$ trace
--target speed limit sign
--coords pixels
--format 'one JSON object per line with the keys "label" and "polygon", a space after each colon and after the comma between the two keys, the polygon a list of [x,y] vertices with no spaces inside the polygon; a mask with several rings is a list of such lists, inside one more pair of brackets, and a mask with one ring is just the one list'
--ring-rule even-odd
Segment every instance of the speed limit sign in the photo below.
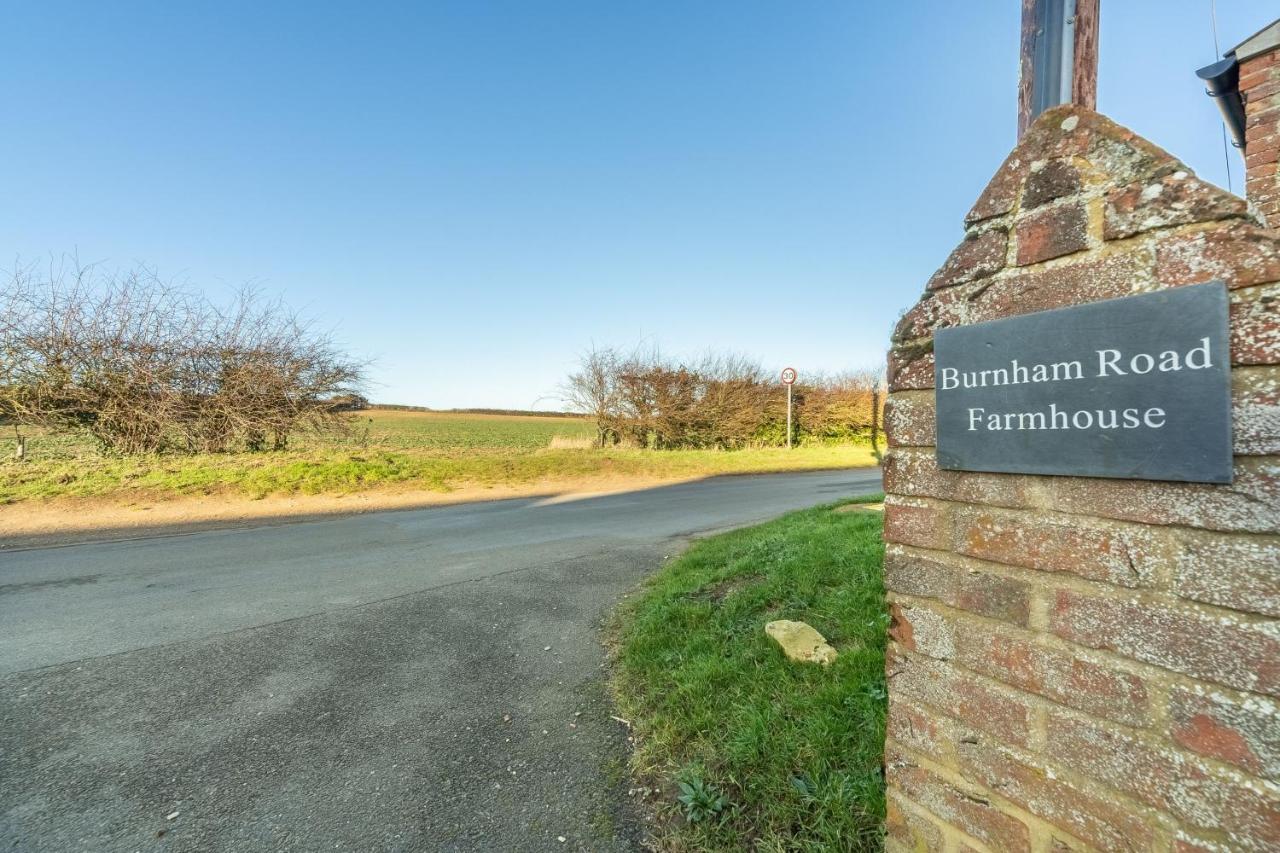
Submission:
{"label": "speed limit sign", "polygon": [[794,368],[788,367],[782,370],[781,375],[781,379],[787,388],[787,409],[786,432],[786,445],[789,450],[792,446],[792,387],[797,378],[797,372]]}

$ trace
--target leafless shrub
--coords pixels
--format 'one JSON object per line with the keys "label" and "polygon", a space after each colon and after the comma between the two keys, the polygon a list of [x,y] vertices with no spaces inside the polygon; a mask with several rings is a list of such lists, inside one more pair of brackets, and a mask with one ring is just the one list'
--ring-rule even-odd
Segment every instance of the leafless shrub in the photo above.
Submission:
{"label": "leafless shrub", "polygon": [[610,432],[611,425],[615,422],[620,406],[620,392],[618,386],[618,374],[620,370],[620,359],[616,351],[610,348],[600,349],[593,347],[581,355],[578,371],[570,375],[561,387],[559,396],[570,409],[592,417],[597,425],[596,445],[600,447],[619,440],[618,434]]}
{"label": "leafless shrub", "polygon": [[[743,356],[711,353],[691,363],[665,359],[656,349],[636,351],[626,356],[611,348],[594,348],[583,355],[579,370],[570,376],[561,395],[568,407],[596,419],[598,444],[620,443],[648,448],[737,448],[753,444],[785,444],[786,396],[774,373]],[[880,414],[879,376],[871,370],[829,376],[810,376],[793,388],[797,436],[818,440],[877,440]]]}
{"label": "leafless shrub", "polygon": [[32,266],[16,268],[0,289],[0,414],[17,423],[87,431],[106,449],[123,453],[168,451],[204,452],[285,447],[290,434],[303,427],[334,426],[342,421],[336,401],[356,399],[364,368],[344,354],[332,339],[275,301],[262,300],[253,290],[242,291],[223,308],[140,267],[121,273],[109,273],[71,260],[52,264],[43,276]]}

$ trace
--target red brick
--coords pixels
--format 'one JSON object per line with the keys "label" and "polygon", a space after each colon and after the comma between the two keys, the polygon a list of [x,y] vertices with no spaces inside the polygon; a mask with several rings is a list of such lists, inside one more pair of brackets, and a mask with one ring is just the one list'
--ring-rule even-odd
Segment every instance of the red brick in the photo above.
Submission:
{"label": "red brick", "polygon": [[1272,151],[1280,149],[1280,134],[1275,134],[1268,136],[1261,136],[1249,145],[1248,151],[1252,154],[1256,154],[1267,151]]}
{"label": "red brick", "polygon": [[1027,625],[1030,602],[1030,589],[1027,583],[984,572],[967,570],[920,554],[903,551],[900,546],[892,546],[886,551],[884,566],[886,588],[894,592],[937,600],[952,607],[1018,625]]}
{"label": "red brick", "polygon": [[890,697],[886,722],[886,734],[887,738],[926,756],[939,763],[947,763],[954,751],[954,723],[940,716],[936,712],[923,709],[906,702],[899,696]]}
{"label": "red brick", "polygon": [[981,233],[971,233],[954,249],[944,264],[931,278],[927,285],[927,290],[934,290],[990,276],[1004,267],[1007,244],[1007,233],[998,229],[991,229]]}
{"label": "red brick", "polygon": [[934,310],[933,324],[947,326],[978,322],[1130,295],[1152,280],[1154,268],[1153,257],[1145,250],[1136,250],[1097,258],[1084,257],[1078,262],[1050,269],[1042,268],[1016,269],[988,282],[981,292],[962,300],[940,301]]}
{"label": "red brick", "polygon": [[1272,215],[1280,204],[1280,171],[1271,171],[1276,168],[1274,164],[1256,169],[1257,174],[1251,177],[1246,189],[1247,194],[1252,204],[1260,214],[1267,225],[1277,221]]}
{"label": "red brick", "polygon": [[1263,53],[1245,60],[1240,63],[1240,77],[1247,77],[1259,73],[1265,73],[1273,66],[1277,64],[1277,55],[1273,52]]}
{"label": "red brick", "polygon": [[1186,234],[1177,234],[1162,238],[1156,244],[1156,278],[1163,285],[1193,284],[1216,279],[1223,279],[1233,288],[1280,280],[1280,241],[1274,232],[1243,222],[1236,222],[1216,229]]}
{"label": "red brick", "polygon": [[1105,526],[1069,517],[1049,517],[1026,513],[1011,513],[968,506],[955,514],[955,546],[958,552],[977,558],[1044,571],[1072,573],[1086,578],[1131,587],[1149,586],[1166,556],[1160,549],[1157,536],[1149,528],[1132,526]]}
{"label": "red brick", "polygon": [[988,184],[973,207],[966,215],[964,220],[967,225],[1006,214],[1013,209],[1026,167],[1025,161],[1020,158],[1017,150],[1009,155]]}
{"label": "red brick", "polygon": [[1246,175],[1246,189],[1249,197],[1256,202],[1263,195],[1276,189],[1277,168],[1275,164],[1264,164],[1249,171]]}
{"label": "red brick", "polygon": [[1086,247],[1087,231],[1087,214],[1083,203],[1074,203],[1047,208],[1028,215],[1018,221],[1015,230],[1017,249],[1017,265],[1026,266],[1081,251]]}
{"label": "red brick", "polygon": [[1246,110],[1246,129],[1262,126],[1274,127],[1280,120],[1280,107],[1276,106],[1268,106],[1257,111],[1251,110]]}
{"label": "red brick", "polygon": [[949,511],[944,507],[920,503],[908,503],[903,499],[891,497],[885,500],[883,534],[885,542],[911,545],[922,548],[943,549],[949,548],[951,539]]}
{"label": "red brick", "polygon": [[932,292],[926,295],[901,318],[894,332],[894,341],[907,341],[929,336],[937,329],[1128,295],[1143,289],[1153,280],[1154,263],[1152,254],[1144,249],[1130,252],[1114,253],[1102,258],[1083,257],[1082,261],[1050,269],[1040,267],[1011,269],[993,278]]}
{"label": "red brick", "polygon": [[1060,637],[1085,646],[1110,650],[1133,659],[1228,686],[1273,695],[1280,695],[1280,635],[1273,625],[1209,615],[1188,608],[1133,599],[1096,596],[1069,590],[1058,590],[1051,617],[1051,630]]}
{"label": "red brick", "polygon": [[996,745],[962,742],[956,747],[964,775],[995,791],[1032,814],[1062,829],[1099,850],[1150,850],[1153,828],[1144,817],[1114,799],[1095,795],[1058,777],[1052,771],[1024,763]]}
{"label": "red brick", "polygon": [[941,819],[972,837],[1003,853],[1014,853],[1030,850],[1030,834],[1027,826],[1015,818],[1002,812],[981,791],[961,789],[928,770],[913,763],[910,758],[900,753],[886,755],[887,777],[888,784]]}
{"label": "red brick", "polygon": [[1280,368],[1237,368],[1232,374],[1233,450],[1236,455],[1280,455]]}
{"label": "red brick", "polygon": [[1280,134],[1280,130],[1274,127],[1262,126],[1256,126],[1246,130],[1246,134],[1245,138],[1247,146],[1259,139],[1268,138]]}
{"label": "red brick", "polygon": [[1246,170],[1252,170],[1268,164],[1275,164],[1278,158],[1276,149],[1272,148],[1270,149],[1250,152],[1245,159]]}
{"label": "red brick", "polygon": [[887,657],[888,681],[894,698],[925,704],[967,725],[988,733],[1004,742],[1025,747],[1029,746],[1032,711],[1027,701],[1011,691],[1001,690],[979,677],[956,668],[947,662],[915,654],[903,654],[894,650]]}
{"label": "red brick", "polygon": [[957,633],[955,659],[967,668],[1006,684],[1096,716],[1139,727],[1148,725],[1151,717],[1150,691],[1145,681],[1138,676],[1035,642],[1027,635],[1007,630],[975,625]]}
{"label": "red brick", "polygon": [[931,335],[938,323],[939,314],[944,306],[955,299],[951,291],[944,291],[944,295],[933,293],[927,293],[901,317],[895,327],[892,337],[893,343],[902,343]]}
{"label": "red brick", "polygon": [[890,352],[887,369],[889,391],[894,392],[906,390],[925,390],[934,388],[934,358],[932,350],[932,341],[928,341],[928,349],[899,347]]}
{"label": "red brick", "polygon": [[1173,565],[1173,592],[1184,598],[1253,613],[1280,617],[1280,552],[1280,536],[1230,535],[1186,531],[1179,534]]}
{"label": "red brick", "polygon": [[1270,532],[1280,514],[1280,463],[1267,458],[1237,460],[1232,485],[1213,485],[1149,481],[956,472],[938,468],[932,450],[895,448],[885,458],[883,478],[886,493],[1015,508],[1048,505],[1060,511],[1151,524],[1176,524],[1227,531]]}
{"label": "red brick", "polygon": [[1262,85],[1274,79],[1273,68],[1261,68],[1249,74],[1241,74],[1238,81],[1237,86],[1238,91],[1244,93],[1257,86]]}
{"label": "red brick", "polygon": [[1170,735],[1175,742],[1194,752],[1235,765],[1257,776],[1273,781],[1280,779],[1280,705],[1264,698],[1251,696],[1242,701],[1216,691],[1173,686],[1169,699]]}
{"label": "red brick", "polygon": [[1233,365],[1257,365],[1280,364],[1280,284],[1248,289],[1241,293],[1234,294],[1230,307],[1230,325],[1231,355]]}
{"label": "red brick", "polygon": [[1024,185],[1021,201],[1021,209],[1028,210],[1054,200],[1078,193],[1082,189],[1079,171],[1068,161],[1060,159],[1032,163]]}
{"label": "red brick", "polygon": [[900,844],[906,850],[916,853],[932,853],[943,850],[945,845],[944,837],[941,830],[937,824],[916,814],[907,807],[900,806],[899,797],[890,792],[886,804],[886,814],[885,829],[888,842]]}
{"label": "red brick", "polygon": [[895,448],[885,456],[883,482],[886,493],[978,503],[989,503],[1008,506],[1019,506],[1025,504],[1034,478],[1022,475],[994,474],[949,471],[938,468],[932,451],[917,449]]}
{"label": "red brick", "polygon": [[914,635],[914,628],[903,606],[896,602],[889,602],[889,623],[887,631],[890,640],[899,644],[902,648],[912,651],[917,650]]}
{"label": "red brick", "polygon": [[1280,106],[1280,91],[1271,86],[1261,87],[1261,91],[1257,91],[1249,93],[1250,99],[1246,101],[1246,115],[1248,115],[1250,109],[1269,110]]}
{"label": "red brick", "polygon": [[1239,849],[1270,850],[1280,845],[1280,799],[1268,796],[1216,772],[1199,761],[1147,743],[1137,738],[1058,714],[1050,714],[1046,752],[1061,763],[1166,812],[1193,828],[1224,833]]}
{"label": "red brick", "polygon": [[1247,96],[1247,104],[1255,104],[1258,97],[1264,98],[1280,92],[1280,74],[1276,74],[1272,68],[1271,73],[1265,74],[1255,73],[1245,78],[1240,82],[1247,85],[1238,85],[1238,90]]}
{"label": "red brick", "polygon": [[884,419],[886,436],[889,446],[932,446],[935,442],[935,433],[936,416],[932,394],[924,393],[910,394],[894,393],[889,396],[885,406]]}
{"label": "red brick", "polygon": [[934,609],[915,604],[893,602],[890,606],[890,624],[888,632],[891,638],[907,650],[943,660],[955,657],[955,625],[950,617]]}
{"label": "red brick", "polygon": [[1104,202],[1104,239],[1111,240],[1126,238],[1142,232],[1180,225],[1244,217],[1248,215],[1246,202],[1241,198],[1202,181],[1180,170],[1151,183],[1141,183],[1107,190]]}
{"label": "red brick", "polygon": [[1236,460],[1231,485],[1214,485],[1131,480],[1103,480],[1068,477],[1058,477],[1044,480],[1047,504],[1063,511],[1152,524],[1177,524],[1222,531],[1267,532],[1275,529],[1275,519],[1280,516],[1280,463],[1267,458],[1253,459],[1245,457]]}

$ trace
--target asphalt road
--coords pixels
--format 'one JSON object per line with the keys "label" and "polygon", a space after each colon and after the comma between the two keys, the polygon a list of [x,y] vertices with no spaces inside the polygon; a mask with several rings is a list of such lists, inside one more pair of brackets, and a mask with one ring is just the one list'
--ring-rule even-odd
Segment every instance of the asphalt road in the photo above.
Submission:
{"label": "asphalt road", "polygon": [[599,621],[628,590],[694,535],[763,520],[785,511],[879,489],[878,470],[724,478],[567,502],[524,499],[0,554],[0,847],[21,851],[424,850],[634,850],[642,832],[625,774],[625,728],[609,716]]}

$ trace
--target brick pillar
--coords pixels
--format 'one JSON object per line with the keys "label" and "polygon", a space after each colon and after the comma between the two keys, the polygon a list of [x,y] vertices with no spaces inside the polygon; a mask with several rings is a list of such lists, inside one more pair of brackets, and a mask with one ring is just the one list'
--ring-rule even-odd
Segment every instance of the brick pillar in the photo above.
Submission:
{"label": "brick pillar", "polygon": [[1246,120],[1245,156],[1246,172],[1246,195],[1256,205],[1269,227],[1280,228],[1280,170],[1277,162],[1280,157],[1280,45],[1274,44],[1274,39],[1268,39],[1258,53],[1240,58],[1238,89],[1244,104]]}
{"label": "brick pillar", "polygon": [[[1096,113],[1066,105],[1038,118],[965,218],[966,234],[892,335],[886,424],[890,451],[885,464],[885,575],[892,610],[887,757],[889,850],[1280,850],[1280,400],[1280,235],[1261,227],[1241,199],[1199,180],[1170,155]],[[1231,300],[1234,484],[1222,485],[959,472],[936,467],[932,337],[936,329],[1210,280],[1226,280]]]}

